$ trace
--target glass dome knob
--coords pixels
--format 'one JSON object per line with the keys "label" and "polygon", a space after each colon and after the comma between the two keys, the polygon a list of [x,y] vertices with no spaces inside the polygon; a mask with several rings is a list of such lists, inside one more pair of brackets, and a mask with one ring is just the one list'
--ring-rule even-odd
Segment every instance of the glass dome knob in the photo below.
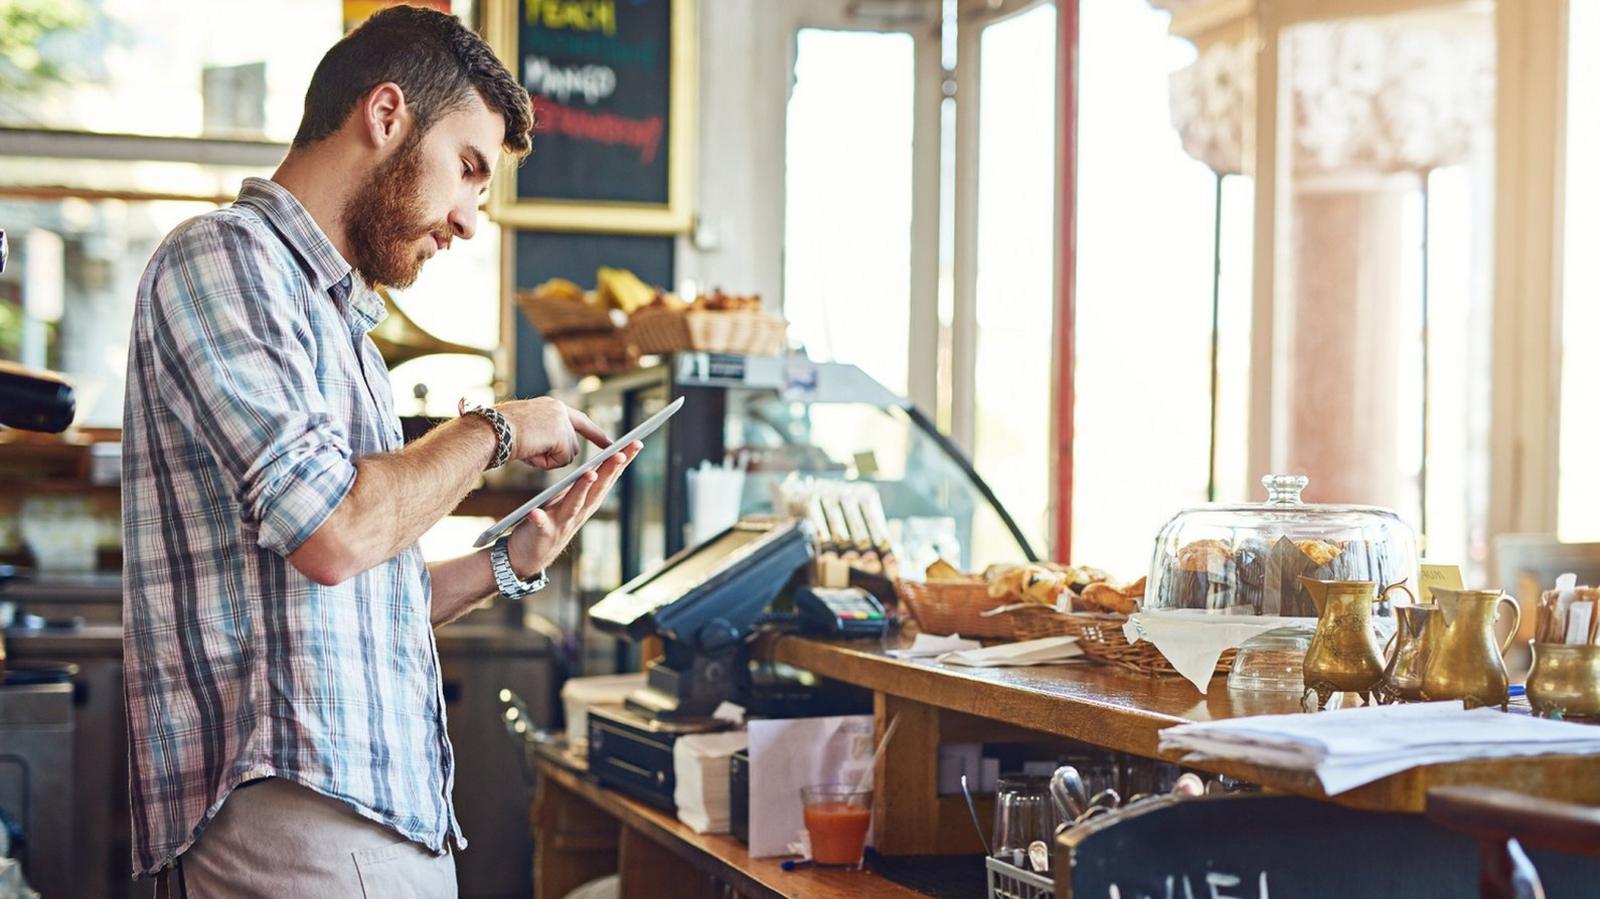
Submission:
{"label": "glass dome knob", "polygon": [[1309,482],[1309,478],[1302,475],[1267,475],[1260,480],[1267,491],[1268,497],[1267,502],[1271,505],[1301,505],[1303,502],[1301,494]]}

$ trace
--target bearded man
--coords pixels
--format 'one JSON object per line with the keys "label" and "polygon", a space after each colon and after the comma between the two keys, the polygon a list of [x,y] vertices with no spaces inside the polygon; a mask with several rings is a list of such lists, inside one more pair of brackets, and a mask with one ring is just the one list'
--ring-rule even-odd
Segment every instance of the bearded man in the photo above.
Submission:
{"label": "bearded man", "polygon": [[602,447],[609,441],[587,417],[550,398],[472,409],[405,446],[386,369],[368,333],[386,314],[374,285],[409,286],[430,256],[474,235],[478,204],[503,151],[518,158],[528,153],[531,115],[527,93],[483,41],[447,14],[404,6],[381,11],[330,49],[313,74],[298,135],[272,179],[246,179],[235,204],[180,225],[158,248],[140,284],[132,328],[124,425],[124,650],[135,876],[157,875],[172,896],[456,896],[453,852],[466,846],[451,806],[453,771],[433,630],[496,592],[515,598],[544,586],[542,572],[593,512],[639,446],[631,446],[487,551],[428,565],[417,547],[418,537],[457,505],[485,470],[515,459],[549,469],[574,461],[584,438]]}

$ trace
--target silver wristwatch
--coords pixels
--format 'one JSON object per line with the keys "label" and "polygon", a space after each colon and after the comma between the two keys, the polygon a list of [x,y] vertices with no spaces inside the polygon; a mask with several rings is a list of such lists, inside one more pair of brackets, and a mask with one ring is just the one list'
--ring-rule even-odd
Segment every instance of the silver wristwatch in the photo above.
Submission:
{"label": "silver wristwatch", "polygon": [[492,544],[489,555],[494,579],[500,594],[506,598],[514,600],[522,598],[542,590],[548,583],[546,572],[542,570],[533,578],[526,580],[519,578],[511,564],[508,551],[508,536],[502,536]]}

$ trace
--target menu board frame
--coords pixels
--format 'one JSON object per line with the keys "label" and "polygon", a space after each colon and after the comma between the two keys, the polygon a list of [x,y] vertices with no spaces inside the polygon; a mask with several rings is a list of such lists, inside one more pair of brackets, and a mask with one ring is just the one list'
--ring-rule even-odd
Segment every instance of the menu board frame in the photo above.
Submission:
{"label": "menu board frame", "polygon": [[[668,235],[689,233],[693,225],[692,201],[698,104],[697,0],[661,0],[670,4],[670,39],[666,48],[670,78],[664,145],[668,153],[666,203],[644,203],[540,197],[518,194],[517,167],[503,159],[490,192],[487,213],[494,221],[509,227],[550,230]],[[484,0],[484,35],[500,58],[521,78],[523,61],[519,43],[519,18],[529,4],[540,0]],[[524,164],[537,165],[538,132],[534,133],[535,156]]]}

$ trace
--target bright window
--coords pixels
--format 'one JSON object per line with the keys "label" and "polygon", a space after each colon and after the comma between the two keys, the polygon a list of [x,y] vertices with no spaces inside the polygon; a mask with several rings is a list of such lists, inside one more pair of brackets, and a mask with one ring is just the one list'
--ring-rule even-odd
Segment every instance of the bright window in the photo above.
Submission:
{"label": "bright window", "polygon": [[784,308],[793,336],[801,340],[813,359],[853,363],[897,394],[907,390],[913,94],[913,40],[908,34],[804,29],[798,32],[794,87],[787,110],[785,258]]}
{"label": "bright window", "polygon": [[307,84],[321,56],[342,35],[341,4],[335,0],[188,0],[155,4],[145,0],[19,0],[12,9],[30,11],[52,26],[36,47],[48,70],[25,75],[14,68],[0,69],[0,122],[10,126],[170,136],[236,136],[288,141],[298,126]]}
{"label": "bright window", "polygon": [[1050,427],[1051,418],[1054,297],[1056,101],[1055,83],[1056,7],[1047,2],[985,28],[981,40],[976,314],[978,323],[974,398],[974,464],[1038,552],[1048,553],[1048,511],[1052,498]]}
{"label": "bright window", "polygon": [[1593,164],[1600,149],[1600,53],[1600,1],[1572,0],[1569,9],[1567,95],[1566,206],[1562,325],[1562,352],[1558,532],[1563,541],[1600,541],[1600,464],[1596,464],[1600,443],[1600,416],[1595,413],[1596,388],[1600,385],[1600,354],[1595,351],[1596,336],[1600,336],[1600,253],[1600,213],[1593,201],[1600,193],[1600,166]]}
{"label": "bright window", "polygon": [[[1078,138],[1074,452],[1072,559],[1132,579],[1148,569],[1151,542],[1164,521],[1180,508],[1207,500],[1210,466],[1213,276],[1217,175],[1184,151],[1170,114],[1169,74],[1194,61],[1194,46],[1167,34],[1168,14],[1126,0],[1082,0]],[[1236,382],[1249,348],[1247,320],[1228,329],[1227,374]],[[1234,314],[1247,305],[1249,276],[1230,269],[1228,311]],[[1223,207],[1235,215],[1248,210],[1248,194],[1228,193]],[[1240,222],[1224,222],[1225,240],[1238,247]],[[1243,436],[1233,431],[1226,445],[1236,450]]]}

